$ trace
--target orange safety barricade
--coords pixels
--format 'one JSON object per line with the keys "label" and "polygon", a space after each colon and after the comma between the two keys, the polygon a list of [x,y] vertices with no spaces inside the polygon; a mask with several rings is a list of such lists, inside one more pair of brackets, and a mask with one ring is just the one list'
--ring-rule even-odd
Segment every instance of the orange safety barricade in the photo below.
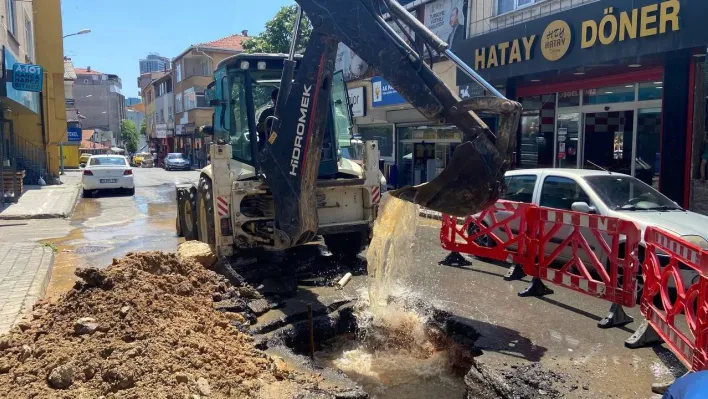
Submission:
{"label": "orange safety barricade", "polygon": [[[668,345],[674,354],[684,363],[694,371],[704,370],[708,368],[708,252],[670,233],[655,227],[648,227],[645,232],[646,252],[643,269],[645,283],[641,303],[641,312],[653,329]],[[681,264],[698,274],[697,281],[686,288],[682,278]],[[676,290],[676,300],[672,302],[669,283],[673,279]],[[662,266],[659,260],[659,254],[670,257],[668,265]],[[677,324],[677,316],[685,314],[685,327],[681,322]],[[663,306],[656,306],[654,299],[658,295]]]}
{"label": "orange safety barricade", "polygon": [[536,254],[537,261],[524,264],[524,270],[527,274],[582,293],[600,298],[621,305],[629,307],[635,306],[636,275],[639,265],[637,252],[640,236],[639,230],[633,222],[613,218],[548,208],[536,208],[530,210],[529,220],[536,220],[535,237],[529,241],[529,254]]}
{"label": "orange safety barricade", "polygon": [[527,231],[533,227],[527,217],[528,209],[536,207],[531,204],[513,202],[500,200],[478,215],[468,216],[461,226],[458,222],[458,218],[447,215],[443,215],[440,235],[442,247],[448,250],[496,260],[523,264],[529,260],[526,252],[527,242]]}

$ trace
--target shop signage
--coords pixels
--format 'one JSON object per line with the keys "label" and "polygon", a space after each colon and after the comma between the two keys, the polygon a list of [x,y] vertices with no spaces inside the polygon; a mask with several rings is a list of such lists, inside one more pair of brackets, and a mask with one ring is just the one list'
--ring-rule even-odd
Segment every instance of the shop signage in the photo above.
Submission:
{"label": "shop signage", "polygon": [[378,107],[395,105],[407,103],[407,101],[386,81],[380,77],[374,77],[371,79],[372,85],[372,103],[373,107]]}
{"label": "shop signage", "polygon": [[70,142],[81,142],[82,140],[82,129],[78,127],[68,127],[67,130],[67,141]]}
{"label": "shop signage", "polygon": [[361,117],[365,116],[365,105],[366,99],[363,86],[358,88],[348,89],[348,96],[350,107],[351,105],[352,115],[355,117]]}
{"label": "shop signage", "polygon": [[159,139],[168,137],[167,136],[167,128],[166,124],[156,124],[155,131],[155,138],[159,138]]}
{"label": "shop signage", "polygon": [[[703,46],[708,42],[708,29],[704,29],[705,21],[705,2],[690,0],[634,0],[617,7],[617,1],[602,0],[565,11],[463,41],[453,50],[461,59],[473,67],[487,80],[496,80],[533,73],[588,65],[688,48]],[[458,86],[470,82],[466,74],[458,74]]]}
{"label": "shop signage", "polygon": [[16,63],[13,67],[12,85],[15,90],[34,92],[41,92],[43,83],[43,70],[41,66],[32,64],[24,64]]}

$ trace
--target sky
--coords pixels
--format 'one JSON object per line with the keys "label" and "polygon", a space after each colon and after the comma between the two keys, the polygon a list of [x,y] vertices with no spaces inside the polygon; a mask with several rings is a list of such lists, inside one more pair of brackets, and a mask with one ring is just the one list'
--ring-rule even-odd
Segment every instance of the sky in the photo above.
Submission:
{"label": "sky", "polygon": [[248,29],[249,36],[258,35],[264,28],[265,24],[284,5],[294,4],[293,0],[100,0],[93,1],[80,0],[62,0],[63,35],[77,32],[83,29],[91,29],[91,33],[64,38],[64,54],[72,59],[75,67],[90,67],[94,70],[118,75],[121,79],[124,97],[138,97],[137,78],[139,74],[139,60],[153,52],[172,59],[193,44],[211,41]]}

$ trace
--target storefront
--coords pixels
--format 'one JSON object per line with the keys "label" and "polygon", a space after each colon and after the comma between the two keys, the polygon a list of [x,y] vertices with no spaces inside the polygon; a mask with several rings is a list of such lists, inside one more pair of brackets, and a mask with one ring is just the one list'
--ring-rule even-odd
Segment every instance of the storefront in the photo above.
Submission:
{"label": "storefront", "polygon": [[[603,0],[460,42],[454,51],[492,84],[505,90],[508,97],[520,101],[524,108],[518,139],[517,167],[601,168],[632,175],[657,188],[681,204],[689,205],[692,163],[697,161],[693,155],[695,145],[694,120],[704,118],[703,96],[696,96],[696,85],[703,85],[703,67],[708,41],[708,30],[704,29],[705,5],[701,2],[682,0],[637,0],[618,6],[616,1]],[[473,85],[464,74],[457,74],[457,82],[463,92],[475,91]],[[696,130],[696,135],[703,135],[703,128]]]}

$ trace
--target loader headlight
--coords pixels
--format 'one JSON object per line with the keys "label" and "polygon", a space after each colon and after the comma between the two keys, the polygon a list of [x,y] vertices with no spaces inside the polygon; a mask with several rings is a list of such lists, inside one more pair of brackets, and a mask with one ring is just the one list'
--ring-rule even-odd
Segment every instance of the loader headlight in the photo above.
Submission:
{"label": "loader headlight", "polygon": [[260,70],[265,70],[266,68],[266,62],[264,61],[259,61],[257,64],[257,69]]}
{"label": "loader headlight", "polygon": [[250,64],[249,61],[241,61],[240,66],[241,69],[244,70],[248,70],[250,68]]}

